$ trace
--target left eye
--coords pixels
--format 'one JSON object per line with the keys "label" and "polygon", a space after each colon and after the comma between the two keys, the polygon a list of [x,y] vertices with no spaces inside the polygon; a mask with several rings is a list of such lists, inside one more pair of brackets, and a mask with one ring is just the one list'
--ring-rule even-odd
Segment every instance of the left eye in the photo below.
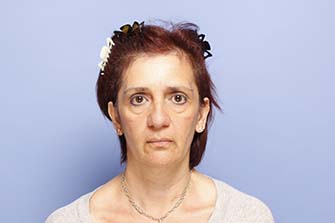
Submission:
{"label": "left eye", "polygon": [[177,94],[172,97],[172,101],[177,104],[185,104],[187,100],[186,96],[182,94]]}

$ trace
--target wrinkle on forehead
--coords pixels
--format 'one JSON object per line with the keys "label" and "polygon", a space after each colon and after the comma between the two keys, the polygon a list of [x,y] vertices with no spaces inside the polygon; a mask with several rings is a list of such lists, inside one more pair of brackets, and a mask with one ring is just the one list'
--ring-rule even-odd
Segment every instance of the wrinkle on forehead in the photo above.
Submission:
{"label": "wrinkle on forehead", "polygon": [[193,97],[198,95],[198,89],[195,80],[193,68],[186,56],[187,55],[176,52],[171,52],[164,54],[143,54],[131,62],[123,76],[123,81],[118,95],[122,97],[131,92],[143,92],[152,93],[165,92],[163,94],[175,92],[184,92]]}
{"label": "wrinkle on forehead", "polygon": [[129,61],[126,68],[123,70],[122,77],[122,82],[125,81],[127,75],[126,74],[128,71],[133,65],[135,63],[140,59],[149,58],[153,58],[159,56],[175,55],[176,56],[180,59],[179,62],[181,63],[184,61],[188,63],[192,69],[193,76],[194,74],[194,69],[192,65],[192,63],[189,57],[186,53],[181,50],[177,49],[173,49],[173,50],[165,52],[166,53],[156,53],[152,52],[135,54],[129,57]]}
{"label": "wrinkle on forehead", "polygon": [[[184,91],[188,92],[193,94],[194,93],[194,89],[191,87],[189,87],[180,85],[178,86],[167,86],[166,89],[170,92]],[[129,87],[131,88],[126,88],[123,93],[123,94],[127,94],[129,92],[150,92],[150,89],[146,87]]]}

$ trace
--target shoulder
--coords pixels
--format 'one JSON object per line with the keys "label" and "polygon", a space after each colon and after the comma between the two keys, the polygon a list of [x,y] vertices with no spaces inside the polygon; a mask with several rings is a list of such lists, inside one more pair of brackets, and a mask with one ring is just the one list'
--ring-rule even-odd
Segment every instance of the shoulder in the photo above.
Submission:
{"label": "shoulder", "polygon": [[259,199],[255,197],[245,193],[235,188],[220,180],[214,179],[215,183],[217,184],[219,196],[221,196],[220,200],[223,214],[221,214],[225,216],[224,219],[227,219],[227,222],[252,223],[273,223],[274,221],[271,210],[264,202]]}
{"label": "shoulder", "polygon": [[[57,209],[50,214],[47,218],[45,222],[46,223],[76,223],[80,222],[84,219],[88,219],[88,207],[87,203],[89,198],[93,192],[92,192],[85,194],[68,204],[62,207]],[[87,222],[89,221],[85,221],[83,222]]]}

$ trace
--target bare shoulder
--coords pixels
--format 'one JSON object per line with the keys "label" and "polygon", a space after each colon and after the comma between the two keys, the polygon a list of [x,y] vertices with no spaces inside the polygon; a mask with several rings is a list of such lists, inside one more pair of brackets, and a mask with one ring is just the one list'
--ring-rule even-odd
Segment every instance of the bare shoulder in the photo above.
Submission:
{"label": "bare shoulder", "polygon": [[90,198],[89,203],[89,208],[91,213],[96,211],[100,209],[104,209],[111,206],[110,204],[112,204],[121,199],[120,197],[121,191],[119,184],[120,184],[120,175],[118,175],[100,187],[96,190],[94,192]]}
{"label": "bare shoulder", "polygon": [[195,170],[194,169],[192,179],[194,184],[193,186],[193,190],[191,194],[195,194],[197,196],[194,196],[194,200],[189,200],[192,204],[198,203],[196,204],[200,204],[202,203],[207,205],[205,206],[213,206],[213,209],[215,204],[217,193],[215,183],[211,178]]}
{"label": "bare shoulder", "polygon": [[90,216],[93,222],[127,222],[127,215],[129,218],[130,214],[128,202],[123,194],[120,184],[121,179],[121,175],[118,175],[102,186],[97,190],[93,193],[88,203]]}

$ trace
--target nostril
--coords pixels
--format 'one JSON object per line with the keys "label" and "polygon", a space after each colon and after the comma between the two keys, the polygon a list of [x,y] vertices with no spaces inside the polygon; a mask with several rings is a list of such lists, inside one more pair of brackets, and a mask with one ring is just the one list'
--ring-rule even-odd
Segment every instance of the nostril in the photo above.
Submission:
{"label": "nostril", "polygon": [[162,106],[158,107],[157,109],[157,107],[153,108],[151,112],[148,115],[148,126],[150,127],[159,128],[169,126],[170,122],[170,120],[169,116]]}

